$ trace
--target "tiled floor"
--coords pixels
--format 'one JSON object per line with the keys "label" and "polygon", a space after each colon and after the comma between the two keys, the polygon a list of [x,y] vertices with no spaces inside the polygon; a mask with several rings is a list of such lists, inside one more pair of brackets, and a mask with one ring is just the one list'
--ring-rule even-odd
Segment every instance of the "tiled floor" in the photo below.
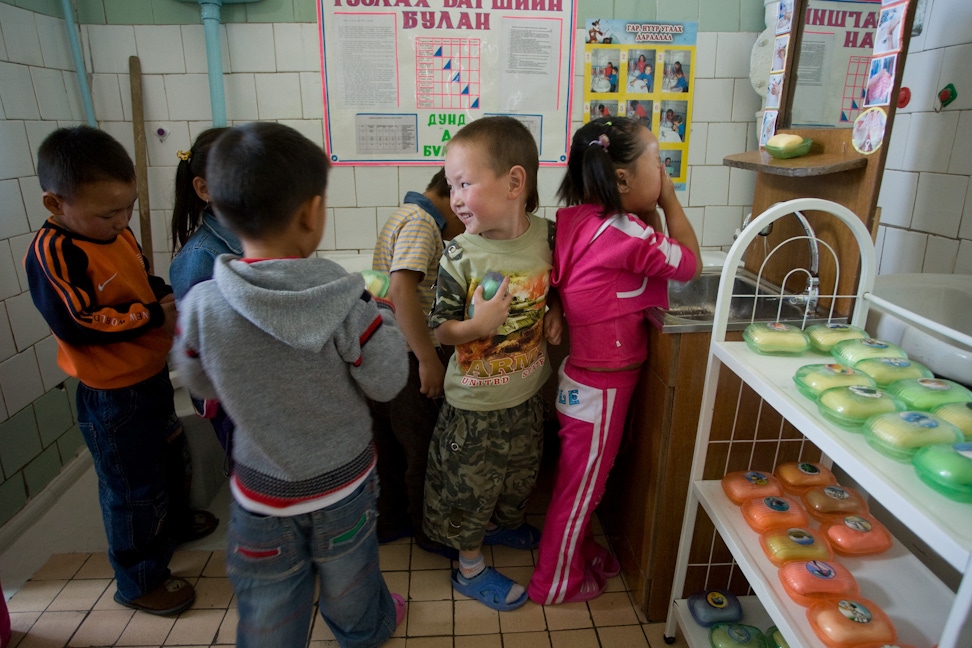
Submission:
{"label": "tiled floor", "polygon": [[[113,575],[105,553],[55,554],[9,601],[14,635],[11,648],[59,648],[65,646],[233,646],[237,613],[230,584],[225,573],[225,551],[190,548],[178,551],[171,564],[172,572],[194,582],[198,596],[193,607],[175,618],[159,617],[127,609],[113,602]],[[621,576],[611,580],[604,595],[588,603],[542,606],[529,603],[513,612],[496,612],[473,600],[453,592],[449,581],[450,563],[446,559],[423,551],[406,539],[381,547],[381,565],[390,590],[408,595],[409,607],[406,619],[386,646],[395,648],[664,648],[661,624],[647,625],[632,604]],[[522,584],[529,582],[535,558],[534,552],[486,546],[486,560]],[[309,645],[314,648],[337,646],[325,624],[316,614]],[[532,515],[530,521],[539,525],[543,519]]]}

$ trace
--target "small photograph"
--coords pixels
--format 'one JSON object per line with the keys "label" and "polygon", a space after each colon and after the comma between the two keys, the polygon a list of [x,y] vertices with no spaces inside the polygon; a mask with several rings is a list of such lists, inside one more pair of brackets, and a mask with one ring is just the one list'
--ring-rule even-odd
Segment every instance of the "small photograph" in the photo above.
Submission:
{"label": "small photograph", "polygon": [[874,107],[866,110],[859,114],[854,123],[852,134],[852,142],[856,150],[863,154],[869,154],[879,149],[883,142],[886,125],[886,115],[883,109]]}
{"label": "small photograph", "polygon": [[773,73],[770,76],[767,88],[766,103],[766,108],[779,108],[783,89],[783,83],[784,73]]}
{"label": "small photograph", "polygon": [[778,9],[778,19],[775,30],[777,35],[790,32],[792,27],[792,21],[794,4],[794,0],[779,0]]}
{"label": "small photograph", "polygon": [[778,115],[778,110],[764,110],[760,134],[760,138],[759,143],[760,147],[765,146],[766,142],[775,134],[776,122]]}
{"label": "small photograph", "polygon": [[690,72],[688,60],[682,61],[689,58],[689,53],[681,50],[665,51],[663,58],[664,64],[664,76],[663,80],[662,91],[684,93],[689,91],[688,80]]}
{"label": "small photograph", "polygon": [[654,66],[656,55],[656,50],[633,49],[628,51],[627,72],[627,91],[635,93],[650,93],[654,91]]}
{"label": "small photograph", "polygon": [[637,119],[648,128],[651,129],[653,102],[650,100],[629,100],[627,107],[627,112],[626,116],[630,118]]}
{"label": "small photograph", "polygon": [[618,101],[614,100],[606,100],[602,101],[592,101],[590,105],[590,116],[591,120],[600,118],[613,116],[618,114]]}
{"label": "small photograph", "polygon": [[682,151],[678,150],[661,150],[660,154],[665,170],[672,179],[682,177]]}
{"label": "small photograph", "polygon": [[876,32],[873,52],[875,56],[900,51],[904,24],[904,16],[907,6],[907,1],[900,4],[884,6],[880,13],[879,23]]}
{"label": "small photograph", "polygon": [[788,47],[789,35],[778,36],[775,40],[773,57],[771,67],[771,72],[781,72],[785,70],[787,47]]}
{"label": "small photograph", "polygon": [[873,58],[871,61],[864,102],[864,106],[889,105],[890,98],[894,83],[896,60],[896,55]]}
{"label": "small photograph", "polygon": [[614,34],[607,24],[607,20],[603,25],[599,18],[589,25],[587,36],[587,43],[598,44],[610,44],[614,43]]}
{"label": "small photograph", "polygon": [[663,101],[661,104],[661,113],[658,137],[660,143],[680,143],[685,141],[686,118],[688,105],[688,101]]}
{"label": "small photograph", "polygon": [[591,91],[597,93],[617,92],[618,88],[620,49],[606,48],[604,49],[596,49],[591,52]]}

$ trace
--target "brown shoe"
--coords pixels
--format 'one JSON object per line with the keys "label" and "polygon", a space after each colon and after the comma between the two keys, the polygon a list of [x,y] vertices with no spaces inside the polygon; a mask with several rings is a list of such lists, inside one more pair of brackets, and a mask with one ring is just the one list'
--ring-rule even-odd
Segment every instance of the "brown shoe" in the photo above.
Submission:
{"label": "brown shoe", "polygon": [[130,608],[157,615],[171,615],[179,613],[191,606],[195,599],[195,592],[193,586],[187,581],[181,578],[169,578],[151,592],[131,601],[123,601],[116,590],[114,597],[115,602]]}

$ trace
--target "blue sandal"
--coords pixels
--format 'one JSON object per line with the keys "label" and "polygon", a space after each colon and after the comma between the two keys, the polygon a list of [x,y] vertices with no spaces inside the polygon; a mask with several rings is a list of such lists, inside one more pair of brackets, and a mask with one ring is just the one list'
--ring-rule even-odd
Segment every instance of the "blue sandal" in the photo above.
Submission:
{"label": "blue sandal", "polygon": [[486,567],[483,572],[469,580],[460,577],[458,569],[453,571],[452,580],[454,589],[464,595],[477,600],[492,609],[499,611],[508,611],[517,609],[523,606],[529,598],[526,592],[511,603],[506,603],[506,598],[515,583],[507,577],[501,574],[491,567]]}
{"label": "blue sandal", "polygon": [[540,530],[525,522],[515,529],[499,528],[486,532],[483,541],[483,545],[501,545],[517,549],[531,550],[538,547],[541,536]]}

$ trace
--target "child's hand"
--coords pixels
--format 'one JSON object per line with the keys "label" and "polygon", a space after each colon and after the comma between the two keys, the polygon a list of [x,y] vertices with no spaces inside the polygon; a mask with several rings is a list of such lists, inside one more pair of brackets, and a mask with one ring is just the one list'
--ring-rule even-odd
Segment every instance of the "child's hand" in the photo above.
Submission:
{"label": "child's hand", "polygon": [[563,309],[559,302],[548,303],[548,309],[544,316],[544,333],[549,344],[558,345],[562,342],[562,337],[565,324],[564,323]]}
{"label": "child's hand", "polygon": [[444,384],[445,368],[437,358],[435,360],[426,362],[419,362],[420,385],[420,392],[429,398],[435,399],[440,398],[444,395]]}
{"label": "child's hand", "polygon": [[667,172],[664,165],[661,165],[659,171],[661,178],[661,187],[658,204],[666,212],[668,207],[677,201],[674,184]]}
{"label": "child's hand", "polygon": [[482,283],[477,287],[472,297],[473,311],[473,320],[478,325],[483,337],[493,334],[499,327],[505,323],[509,315],[509,310],[512,300],[509,290],[509,277],[505,277],[491,300],[485,300],[482,293],[483,289]]}

